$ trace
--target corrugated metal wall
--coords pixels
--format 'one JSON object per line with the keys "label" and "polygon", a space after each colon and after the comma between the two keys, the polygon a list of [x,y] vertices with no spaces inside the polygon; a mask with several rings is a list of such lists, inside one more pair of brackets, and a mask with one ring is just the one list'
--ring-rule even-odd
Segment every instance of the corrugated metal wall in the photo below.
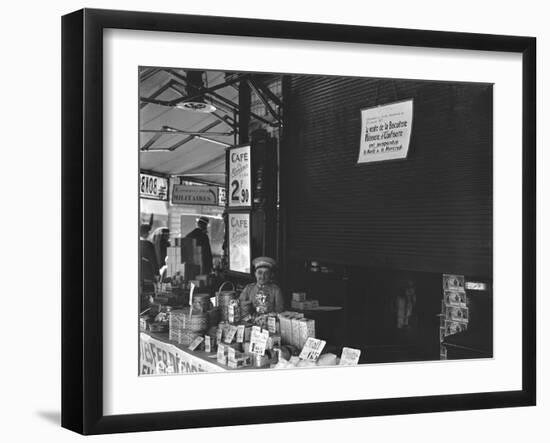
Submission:
{"label": "corrugated metal wall", "polygon": [[[408,81],[317,76],[290,76],[285,88],[285,129],[281,157],[281,201],[286,213],[286,258],[291,259],[317,259],[337,263],[396,269],[492,276],[492,131],[492,85],[484,84]],[[357,164],[361,128],[360,109],[410,98],[414,99],[412,136],[407,159],[369,164]]]}

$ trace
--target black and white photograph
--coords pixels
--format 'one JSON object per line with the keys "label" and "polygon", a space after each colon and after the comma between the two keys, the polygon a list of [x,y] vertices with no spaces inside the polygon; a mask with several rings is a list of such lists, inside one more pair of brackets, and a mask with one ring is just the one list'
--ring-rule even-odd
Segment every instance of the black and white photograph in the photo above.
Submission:
{"label": "black and white photograph", "polygon": [[139,370],[140,376],[262,369],[267,370],[465,359],[493,358],[493,83],[484,83],[286,73],[206,70],[195,67],[140,66],[138,70],[139,144],[139,264]]}

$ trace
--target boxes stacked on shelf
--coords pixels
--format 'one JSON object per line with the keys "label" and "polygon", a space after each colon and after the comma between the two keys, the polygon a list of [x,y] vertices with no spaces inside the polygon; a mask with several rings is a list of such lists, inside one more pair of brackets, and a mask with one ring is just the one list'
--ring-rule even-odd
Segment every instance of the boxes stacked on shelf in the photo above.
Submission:
{"label": "boxes stacked on shelf", "polygon": [[306,292],[294,292],[292,295],[291,305],[292,309],[304,310],[311,309],[319,307],[319,300],[307,300]]}
{"label": "boxes stacked on shelf", "polygon": [[226,347],[227,353],[227,365],[231,368],[235,368],[233,369],[249,366],[252,364],[252,357],[250,354],[246,354],[242,352],[237,351],[233,348],[229,347]]}
{"label": "boxes stacked on shelf", "polygon": [[315,338],[315,321],[312,319],[306,319],[302,313],[287,311],[279,314],[280,332],[281,339],[283,344],[289,344],[297,347],[301,349],[305,343],[308,337]]}
{"label": "boxes stacked on shelf", "polygon": [[443,274],[443,293],[442,308],[440,316],[440,329],[439,333],[440,343],[440,359],[444,360],[448,357],[446,348],[443,344],[445,337],[451,335],[467,330],[469,318],[468,302],[465,290],[465,279],[463,275]]}

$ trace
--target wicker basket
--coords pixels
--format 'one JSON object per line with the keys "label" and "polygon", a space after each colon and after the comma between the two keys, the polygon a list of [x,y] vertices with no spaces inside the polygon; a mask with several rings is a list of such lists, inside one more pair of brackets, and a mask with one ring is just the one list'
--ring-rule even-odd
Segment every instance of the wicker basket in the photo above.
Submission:
{"label": "wicker basket", "polygon": [[193,312],[189,316],[189,308],[187,307],[180,310],[174,310],[170,312],[170,330],[187,330],[193,332],[205,332],[208,328],[208,313],[197,313]]}
{"label": "wicker basket", "polygon": [[[238,300],[235,289],[233,283],[227,281],[222,283],[216,293],[217,304],[220,309],[221,317],[221,321],[229,321],[229,312],[228,308],[232,301]],[[223,290],[224,286],[229,283],[234,288],[230,291]],[[240,317],[239,313],[235,312],[234,318],[234,322],[238,321]]]}

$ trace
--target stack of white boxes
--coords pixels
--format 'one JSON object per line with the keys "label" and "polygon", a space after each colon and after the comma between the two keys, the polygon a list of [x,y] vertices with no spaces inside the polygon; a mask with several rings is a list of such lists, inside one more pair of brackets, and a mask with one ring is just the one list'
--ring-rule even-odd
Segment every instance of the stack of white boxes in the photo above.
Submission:
{"label": "stack of white boxes", "polygon": [[306,319],[302,313],[288,311],[278,314],[280,325],[280,334],[283,343],[292,345],[300,349],[302,349],[308,337],[315,338],[315,321],[312,319]]}

